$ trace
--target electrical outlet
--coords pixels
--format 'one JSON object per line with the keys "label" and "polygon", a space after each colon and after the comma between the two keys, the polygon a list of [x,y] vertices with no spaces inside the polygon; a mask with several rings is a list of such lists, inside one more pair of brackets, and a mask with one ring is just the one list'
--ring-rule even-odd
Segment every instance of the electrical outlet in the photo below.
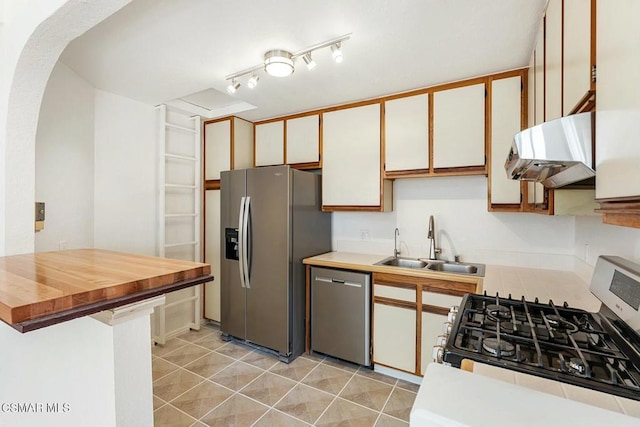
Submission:
{"label": "electrical outlet", "polygon": [[367,241],[371,239],[370,235],[370,231],[368,230],[360,230],[361,241],[362,240],[363,240]]}
{"label": "electrical outlet", "polygon": [[61,241],[59,241],[59,250],[66,250],[68,246],[68,242],[65,240]]}
{"label": "electrical outlet", "polygon": [[584,258],[587,263],[589,259],[589,244],[585,244],[584,247]]}

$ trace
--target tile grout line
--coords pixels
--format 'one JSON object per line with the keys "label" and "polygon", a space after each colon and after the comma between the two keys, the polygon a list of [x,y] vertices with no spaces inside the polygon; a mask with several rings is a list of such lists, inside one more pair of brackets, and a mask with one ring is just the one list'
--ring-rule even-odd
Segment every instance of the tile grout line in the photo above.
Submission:
{"label": "tile grout line", "polygon": [[[396,385],[394,385],[382,408],[378,417],[378,419],[382,417],[383,412],[392,396],[394,391],[395,391],[397,383],[397,381],[396,380]],[[376,420],[376,424],[377,422],[379,420]]]}
{"label": "tile grout line", "polygon": [[[194,422],[196,422],[199,420],[195,418],[179,408],[169,403],[168,403],[162,407],[164,407],[169,406],[179,412],[188,416],[189,418],[194,419]],[[192,422],[191,426],[193,424]]]}
{"label": "tile grout line", "polygon": [[[295,389],[298,385],[302,385],[307,386],[301,382],[314,371],[321,363],[322,362],[317,362],[315,366],[306,374],[299,380],[296,381],[296,385],[295,385],[280,399],[273,405],[274,408],[279,403]],[[300,419],[290,414],[294,418],[299,420]],[[313,422],[309,424],[313,425]],[[303,421],[304,423],[304,419],[300,421]],[[308,360],[312,360],[310,359],[305,359]],[[310,387],[314,389],[316,388]],[[327,392],[322,391],[325,393]]]}
{"label": "tile grout line", "polygon": [[[301,382],[314,371],[322,362],[317,362],[310,359],[305,358],[305,359],[317,363],[314,367],[298,381],[294,381],[295,385],[277,401],[270,407],[275,410],[276,410],[285,414],[296,420],[300,421],[308,425],[313,426],[313,423],[309,423],[291,414],[281,411],[276,408],[276,405],[286,398],[298,385],[303,385],[322,392],[328,394],[332,394],[325,391],[319,390]],[[279,374],[271,372],[275,375],[277,375],[287,379],[292,380]]]}
{"label": "tile grout line", "polygon": [[324,410],[315,420],[312,425],[315,426],[317,422],[318,422],[331,406],[338,398],[338,397],[344,390],[357,374],[357,369],[356,371],[352,373],[351,377],[349,379],[336,395],[334,397],[327,407]]}
{"label": "tile grout line", "polygon": [[[251,400],[259,404],[268,408],[266,412],[259,419],[268,413],[270,409],[275,409],[264,404],[264,403],[250,397],[241,393],[239,393],[252,383],[270,371],[243,361],[244,358],[253,353],[253,350],[243,356],[239,359],[228,356],[221,353],[216,353],[229,358],[233,360],[233,362],[208,378],[205,378],[214,384],[233,392],[230,396],[219,404],[214,407],[196,421],[200,421],[208,415],[212,413],[230,399],[237,395]],[[235,364],[237,362],[241,362],[255,368],[263,371],[262,373],[238,390],[233,390],[223,385],[218,383],[210,378],[214,376]],[[269,369],[276,365],[276,361]]]}
{"label": "tile grout line", "polygon": [[[154,412],[168,405],[193,419],[194,417],[181,410],[171,403],[183,395],[207,381],[233,393],[227,398],[200,417],[193,424],[199,423],[203,419],[236,395],[250,400],[268,409],[252,425],[256,424],[266,416],[270,411],[274,411],[308,425],[313,425],[324,416],[330,406],[336,402],[338,398],[368,410],[373,409],[359,403],[340,397],[340,395],[352,380],[357,376],[375,381],[379,383],[392,386],[391,391],[380,411],[372,410],[377,413],[376,424],[384,414],[400,422],[407,423],[401,419],[383,412],[396,388],[400,388],[404,391],[415,394],[412,390],[406,389],[398,385],[398,379],[396,378],[393,385],[381,380],[364,375],[361,366],[352,371],[352,367],[334,366],[326,362],[330,360],[326,357],[312,359],[303,354],[299,356],[310,362],[314,362],[315,366],[299,380],[295,381],[288,377],[271,371],[279,362],[273,358],[273,364],[265,369],[261,366],[256,365],[244,360],[252,354],[261,354],[260,349],[249,348],[249,352],[237,358],[216,351],[230,343],[225,343],[213,349],[199,345],[195,342],[191,342],[175,337],[185,344],[162,356],[152,355],[152,359],[159,358],[173,366],[178,368],[155,381],[159,380],[181,369],[202,379],[199,383],[167,402],[154,394],[157,399],[165,403],[158,407]],[[322,393],[329,395],[334,394],[302,382],[318,369],[320,365],[339,370],[350,375],[349,379],[318,417],[310,424],[289,413],[280,410],[275,406],[291,394],[292,390],[299,385],[305,386]],[[241,393],[244,390],[260,378],[266,375],[266,372],[295,383],[286,393],[271,406]],[[262,371],[259,375],[236,391],[214,381],[211,378],[235,364],[237,361]],[[203,376],[189,370],[185,367],[214,353],[231,360],[230,364],[217,371],[208,377]],[[181,349],[190,344],[205,349],[207,353],[182,366],[163,358]],[[214,329],[211,334],[207,334],[197,341],[203,340],[216,333]],[[272,355],[264,353],[265,359]],[[242,343],[236,343],[243,348]]]}

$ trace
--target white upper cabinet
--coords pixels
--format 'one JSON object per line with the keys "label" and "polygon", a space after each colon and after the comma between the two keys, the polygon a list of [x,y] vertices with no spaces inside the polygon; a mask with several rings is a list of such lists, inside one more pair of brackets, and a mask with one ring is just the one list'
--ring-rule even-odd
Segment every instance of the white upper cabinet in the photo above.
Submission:
{"label": "white upper cabinet", "polygon": [[485,166],[485,84],[477,84],[440,91],[433,93],[433,154],[434,168],[443,168],[473,166]]}
{"label": "white upper cabinet", "polygon": [[536,99],[535,92],[536,94],[536,89],[535,85],[536,81],[535,76],[535,50],[531,56],[528,70],[527,71],[527,114],[527,120],[526,127],[531,127],[536,124],[536,120],[535,116],[536,112],[536,105],[535,103]]}
{"label": "white upper cabinet", "polygon": [[568,115],[571,111],[587,93],[590,89],[591,83],[591,45],[592,41],[591,34],[591,0],[564,0],[564,27],[563,90],[563,115]]}
{"label": "white upper cabinet", "polygon": [[319,135],[320,131],[319,116],[318,114],[301,117],[286,120],[286,164],[315,163],[320,162],[320,144]]}
{"label": "white upper cabinet", "polygon": [[535,117],[535,125],[543,123],[545,121],[544,112],[544,77],[545,72],[544,67],[544,52],[545,48],[544,37],[544,23],[541,21],[538,28],[537,39],[535,47],[534,64],[534,77],[535,79],[534,84],[535,90],[534,97],[535,109],[534,113]]}
{"label": "white upper cabinet", "polygon": [[[253,162],[253,124],[247,121],[234,117],[230,117],[221,120],[205,123],[204,128],[204,146],[205,158],[204,171],[205,180],[219,180],[221,171],[251,167]],[[233,126],[234,136],[233,141],[231,130]]]}
{"label": "white upper cabinet", "polygon": [[380,104],[376,103],[359,107],[342,109],[323,114],[323,172],[322,176],[323,206],[367,206],[372,207],[381,206],[381,173],[380,120]]}
{"label": "white upper cabinet", "polygon": [[520,188],[520,181],[509,179],[505,173],[504,164],[508,154],[515,134],[521,130],[521,98],[522,80],[520,76],[491,81],[491,110],[491,200],[491,204],[517,204],[521,203]]}
{"label": "white upper cabinet", "polygon": [[428,94],[412,96],[385,101],[385,171],[425,170],[429,168],[429,127]]}
{"label": "white upper cabinet", "polygon": [[253,123],[245,120],[234,117],[233,120],[234,132],[233,145],[233,169],[240,169],[251,168],[253,165],[254,131]]}
{"label": "white upper cabinet", "polygon": [[596,199],[602,199],[640,196],[640,148],[638,142],[640,138],[640,94],[638,83],[640,72],[640,26],[637,21],[640,11],[640,1],[607,0],[597,2],[597,94],[596,139]]}
{"label": "white upper cabinet", "polygon": [[205,180],[219,180],[221,171],[231,170],[231,151],[232,147],[231,140],[231,124],[232,120],[230,118],[226,120],[205,124],[205,133],[204,137],[205,145]]}
{"label": "white upper cabinet", "polygon": [[284,164],[284,120],[255,125],[255,166],[279,165]]}
{"label": "white upper cabinet", "polygon": [[545,59],[546,63],[545,76],[545,121],[556,119],[562,117],[562,6],[563,0],[550,0],[547,7],[546,18],[546,24]]}

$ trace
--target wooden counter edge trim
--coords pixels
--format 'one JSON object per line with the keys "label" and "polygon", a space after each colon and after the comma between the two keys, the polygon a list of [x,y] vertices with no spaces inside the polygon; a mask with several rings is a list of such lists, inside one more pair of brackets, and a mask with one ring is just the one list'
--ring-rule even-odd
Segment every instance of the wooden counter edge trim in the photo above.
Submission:
{"label": "wooden counter edge trim", "polygon": [[101,301],[38,317],[14,324],[8,324],[12,327],[22,333],[28,332],[57,324],[80,317],[82,317],[121,306],[137,302],[160,295],[190,287],[214,280],[213,275],[207,275],[181,281],[171,284],[151,289],[144,290],[136,293],[116,298]]}

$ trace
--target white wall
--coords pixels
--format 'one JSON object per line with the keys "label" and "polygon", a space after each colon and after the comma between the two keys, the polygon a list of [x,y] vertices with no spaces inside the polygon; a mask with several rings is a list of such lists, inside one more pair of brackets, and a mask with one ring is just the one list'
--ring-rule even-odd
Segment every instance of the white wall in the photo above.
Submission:
{"label": "white wall", "polygon": [[[470,176],[395,180],[394,185],[394,211],[389,213],[334,213],[333,238],[334,249],[391,255],[393,251],[393,235],[395,227],[399,227],[402,256],[423,257],[428,255],[427,231],[429,215],[434,215],[437,235],[437,245],[443,249],[443,258],[453,258],[451,244],[464,261],[560,269],[573,269],[574,257],[574,217],[552,217],[534,214],[516,213],[487,213],[487,178],[482,176]],[[370,235],[370,241],[362,240],[362,233]]]}
{"label": "white wall", "polygon": [[94,224],[93,220],[94,196],[94,88],[62,63],[58,62],[53,71],[46,88],[41,108],[36,137],[36,200],[46,203],[45,229],[35,233],[35,252],[48,251],[62,249],[60,242],[66,242],[66,247],[70,249],[74,248],[93,247]]}
{"label": "white wall", "polygon": [[156,120],[154,107],[103,91],[95,90],[95,192],[94,215],[94,246],[98,248],[150,255],[156,255],[156,167],[157,161],[155,139]]}
{"label": "white wall", "polygon": [[69,42],[120,8],[130,0],[117,0],[106,2],[98,0],[22,0],[3,3],[3,22],[0,28],[0,255],[32,252],[34,248],[34,229],[33,225],[35,190],[35,141],[39,110],[48,78],[60,54]]}
{"label": "white wall", "polygon": [[590,277],[599,255],[617,255],[640,263],[640,229],[603,224],[601,217],[576,217],[575,238],[575,256],[584,264],[577,267],[581,267],[583,277]]}

